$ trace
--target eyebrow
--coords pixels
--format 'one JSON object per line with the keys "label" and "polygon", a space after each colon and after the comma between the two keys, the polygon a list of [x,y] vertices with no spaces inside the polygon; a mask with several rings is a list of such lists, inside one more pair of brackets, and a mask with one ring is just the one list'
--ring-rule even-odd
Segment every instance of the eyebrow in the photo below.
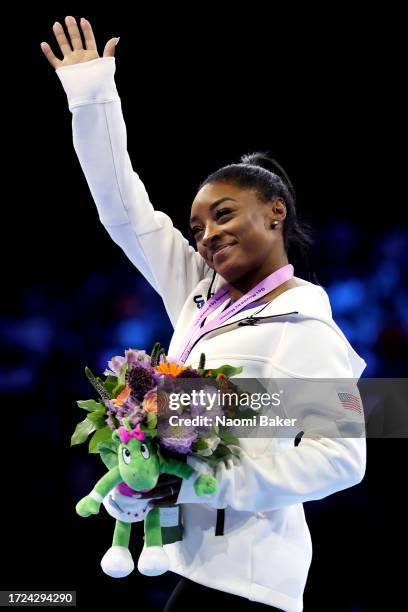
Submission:
{"label": "eyebrow", "polygon": [[[217,200],[211,204],[210,203],[209,209],[210,211],[218,205],[225,201],[230,200],[236,202],[236,200],[232,198],[228,197],[225,197],[218,200]],[[196,216],[194,216],[190,218],[190,224],[194,221],[198,219]]]}

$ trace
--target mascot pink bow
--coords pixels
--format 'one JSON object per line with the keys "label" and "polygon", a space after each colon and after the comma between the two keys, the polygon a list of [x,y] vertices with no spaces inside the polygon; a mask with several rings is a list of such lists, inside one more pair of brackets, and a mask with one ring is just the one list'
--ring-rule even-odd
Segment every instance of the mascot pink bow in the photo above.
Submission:
{"label": "mascot pink bow", "polygon": [[132,430],[127,430],[124,426],[119,427],[118,431],[120,440],[123,444],[127,444],[132,438],[136,438],[137,440],[141,441],[145,440],[146,435],[141,429],[139,424]]}

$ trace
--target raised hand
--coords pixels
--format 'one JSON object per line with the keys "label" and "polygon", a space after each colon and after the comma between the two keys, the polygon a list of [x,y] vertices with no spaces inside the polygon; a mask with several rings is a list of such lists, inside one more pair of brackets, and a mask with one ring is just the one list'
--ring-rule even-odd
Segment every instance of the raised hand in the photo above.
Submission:
{"label": "raised hand", "polygon": [[[53,26],[53,31],[60,49],[63,56],[62,60],[55,56],[50,46],[47,42],[42,42],[40,46],[45,56],[53,67],[56,70],[61,67],[93,60],[99,57],[95,39],[91,25],[88,20],[81,18],[80,25],[85,41],[85,47],[84,47],[79,29],[75,18],[71,16],[66,16],[65,21],[68,32],[68,38],[60,22],[55,22]],[[103,51],[103,57],[114,57],[114,53],[118,38],[115,37],[108,40]]]}

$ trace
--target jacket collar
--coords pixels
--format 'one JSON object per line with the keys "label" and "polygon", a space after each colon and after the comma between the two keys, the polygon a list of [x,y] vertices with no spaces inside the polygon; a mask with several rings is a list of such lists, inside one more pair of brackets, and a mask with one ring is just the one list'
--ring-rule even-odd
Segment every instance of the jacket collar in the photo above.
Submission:
{"label": "jacket collar", "polygon": [[[310,318],[319,320],[332,328],[346,345],[354,378],[358,379],[368,364],[359,356],[342,331],[332,318],[332,312],[328,295],[322,286],[301,280],[306,283],[283,292],[271,301],[264,304],[257,304],[254,308],[239,312],[231,317],[225,324],[229,324],[253,317],[264,317],[284,315],[295,312],[299,318]],[[212,293],[228,283],[220,275],[216,274],[214,279]],[[208,321],[217,316],[225,308],[225,301],[211,316]]]}

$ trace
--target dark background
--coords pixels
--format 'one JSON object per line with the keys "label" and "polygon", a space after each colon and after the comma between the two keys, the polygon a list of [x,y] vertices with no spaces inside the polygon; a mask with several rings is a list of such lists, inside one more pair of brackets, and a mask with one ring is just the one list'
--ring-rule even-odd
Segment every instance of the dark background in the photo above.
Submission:
{"label": "dark background", "polygon": [[[84,365],[102,373],[108,359],[130,346],[149,350],[157,339],[167,348],[173,331],[161,300],[108,236],[99,218],[71,143],[71,117],[62,86],[40,50],[40,41],[48,41],[57,54],[51,24],[69,14],[91,20],[100,53],[109,37],[119,36],[116,77],[128,131],[128,149],[135,169],[142,178],[155,208],[167,212],[185,234],[190,207],[199,182],[210,172],[250,151],[269,149],[284,166],[298,191],[298,209],[312,224],[317,234],[311,269],[330,295],[335,319],[368,365],[363,377],[401,377],[407,374],[408,316],[404,121],[401,15],[380,9],[359,15],[352,8],[292,10],[284,15],[279,4],[271,4],[268,9],[235,5],[223,17],[215,6],[153,8],[143,14],[138,6],[96,12],[70,5],[58,12],[16,12],[4,23],[4,73],[6,111],[3,116],[3,159],[8,161],[3,179],[3,221],[4,271],[0,332],[3,344],[1,369],[2,437],[12,444],[3,456],[4,472],[12,477],[4,486],[2,498],[3,529],[0,589],[76,589],[79,607],[124,603],[160,611],[178,578],[174,573],[150,579],[135,573],[117,581],[103,575],[98,562],[110,544],[114,521],[104,512],[85,521],[75,514],[74,505],[104,471],[98,456],[88,456],[86,446],[69,447],[71,433],[82,415],[74,400],[93,396],[84,374]],[[320,610],[362,612],[404,605],[405,591],[402,573],[404,549],[405,439],[368,440],[367,472],[362,484],[305,506],[314,546],[314,556],[305,593],[305,612]],[[134,525],[131,547],[135,561],[142,547],[140,526]]]}

